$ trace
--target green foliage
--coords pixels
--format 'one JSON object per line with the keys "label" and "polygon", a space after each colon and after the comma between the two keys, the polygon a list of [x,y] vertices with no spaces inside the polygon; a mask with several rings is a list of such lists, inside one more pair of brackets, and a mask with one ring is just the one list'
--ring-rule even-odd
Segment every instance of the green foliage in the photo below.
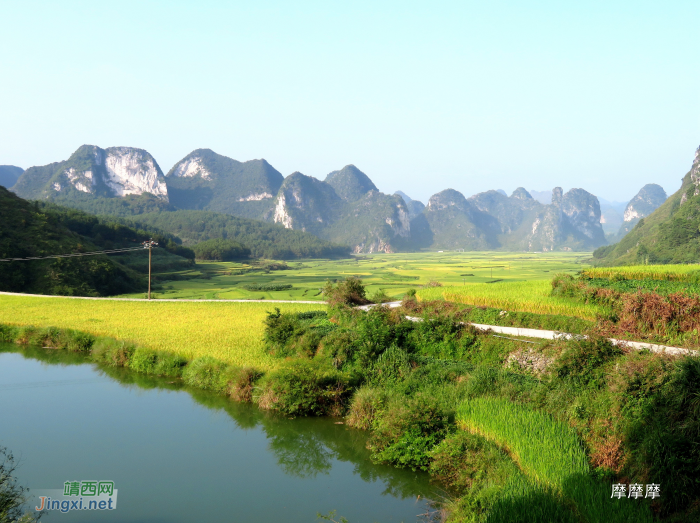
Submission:
{"label": "green foliage", "polygon": [[193,247],[197,259],[205,260],[224,261],[228,261],[237,260],[249,257],[251,250],[237,242],[231,240],[217,239],[213,239],[200,242]]}
{"label": "green foliage", "polygon": [[244,286],[247,290],[256,291],[263,291],[267,292],[272,291],[280,291],[292,289],[294,285],[288,284],[249,284]]}
{"label": "green foliage", "polygon": [[188,385],[221,393],[226,393],[228,390],[229,377],[227,372],[229,367],[228,365],[210,356],[206,356],[195,359],[184,368],[182,374],[183,381]]}
{"label": "green foliage", "polygon": [[344,411],[351,392],[352,380],[350,376],[320,361],[295,359],[290,361],[280,368],[264,377],[261,382],[261,390],[256,400],[260,407],[277,410],[289,415],[341,415]]}
{"label": "green foliage", "polygon": [[609,340],[599,337],[592,337],[587,339],[571,341],[558,359],[554,371],[558,377],[583,382],[587,385],[603,385],[603,366],[623,354],[622,349],[612,344]]}
{"label": "green foliage", "polygon": [[101,337],[96,339],[91,352],[92,359],[99,363],[113,367],[123,367],[127,366],[136,349],[135,344],[125,341],[116,340],[112,338],[105,337]]}
{"label": "green foliage", "polygon": [[397,398],[388,405],[379,418],[375,419],[368,447],[372,452],[372,459],[378,462],[389,463],[401,467],[407,467],[413,470],[427,470],[429,465],[429,452],[451,432],[450,416],[433,399],[424,395],[418,395],[412,399]]}
{"label": "green foliage", "polygon": [[336,325],[328,321],[324,311],[314,311],[297,314],[282,314],[279,308],[275,308],[275,312],[268,312],[265,321],[265,331],[264,340],[269,353],[279,357],[285,357],[295,355],[302,357],[313,357],[316,353],[319,345],[324,336],[335,330]]}
{"label": "green foliage", "polygon": [[128,362],[128,367],[137,372],[155,375],[173,377],[181,377],[183,370],[188,360],[181,356],[170,353],[157,351],[139,347],[132,354]]}
{"label": "green foliage", "polygon": [[[51,204],[26,202],[0,187],[0,258],[23,258],[76,253],[139,246],[140,242],[152,237],[164,246],[163,255],[180,268],[189,266],[193,263],[188,257],[195,257],[192,252],[177,245],[171,237],[133,229],[80,212]],[[0,290],[33,293],[96,296],[134,292],[144,288],[144,278],[134,271],[140,269],[129,261],[140,258],[143,262],[142,268],[146,269],[147,256],[140,252],[114,256],[105,255],[69,258],[10,262],[0,262]]]}
{"label": "green foliage", "polygon": [[640,416],[632,420],[627,433],[630,442],[629,467],[632,472],[649,482],[660,483],[663,489],[662,512],[664,516],[688,510],[700,495],[700,359],[689,357],[679,361],[669,380],[660,387],[659,393],[650,395]]}
{"label": "green foliage", "polygon": [[0,521],[3,523],[31,523],[36,521],[42,516],[40,512],[37,517],[30,512],[24,510],[24,506],[29,499],[28,493],[28,489],[18,484],[15,475],[17,465],[14,456],[6,447],[0,446]]}
{"label": "green foliage", "polygon": [[329,280],[324,287],[322,293],[327,302],[330,307],[346,306],[353,305],[364,305],[372,302],[366,298],[366,291],[361,279],[354,277],[350,277],[335,284]]}
{"label": "green foliage", "polygon": [[309,233],[297,230],[286,229],[281,225],[210,212],[193,210],[181,210],[173,212],[163,212],[143,214],[138,216],[118,218],[119,222],[131,227],[143,229],[157,229],[177,236],[188,246],[207,240],[220,239],[236,242],[250,249],[252,258],[278,259],[315,258],[331,258],[347,256],[350,251],[348,247],[331,243],[323,240]]}
{"label": "green foliage", "polygon": [[357,390],[353,396],[347,415],[347,424],[352,427],[365,430],[369,430],[380,415],[386,404],[388,396],[384,388],[380,387],[363,386]]}

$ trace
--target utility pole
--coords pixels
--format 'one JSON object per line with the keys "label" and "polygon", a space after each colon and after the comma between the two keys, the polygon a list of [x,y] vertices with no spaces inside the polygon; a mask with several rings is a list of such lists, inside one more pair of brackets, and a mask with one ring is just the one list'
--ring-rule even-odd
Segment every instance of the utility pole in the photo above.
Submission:
{"label": "utility pole", "polygon": [[151,239],[142,243],[143,246],[149,250],[149,254],[148,277],[148,300],[151,300],[151,270],[152,252],[152,248],[158,245],[158,243],[153,241],[151,237]]}

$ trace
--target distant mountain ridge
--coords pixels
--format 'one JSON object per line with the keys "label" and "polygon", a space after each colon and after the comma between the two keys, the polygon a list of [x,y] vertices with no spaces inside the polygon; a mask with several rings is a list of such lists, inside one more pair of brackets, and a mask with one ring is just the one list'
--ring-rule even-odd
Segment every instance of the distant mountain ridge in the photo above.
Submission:
{"label": "distant mountain ridge", "polygon": [[12,187],[17,181],[21,175],[25,170],[17,166],[7,165],[0,165],[0,185],[8,189]]}
{"label": "distant mountain ridge", "polygon": [[[200,210],[280,224],[287,228],[311,233],[334,244],[350,246],[355,253],[422,249],[579,250],[593,249],[606,243],[601,223],[601,209],[597,198],[583,189],[541,191],[537,196],[551,195],[549,201],[542,203],[521,186],[508,197],[502,190],[487,191],[467,198],[451,188],[433,195],[426,206],[401,192],[391,195],[382,193],[365,173],[352,164],[331,172],[322,181],[298,172],[285,177],[264,159],[241,162],[206,149],[196,149],[179,161],[164,176],[153,156],[140,149],[124,147],[103,149],[88,145],[80,147],[67,161],[27,169],[12,189],[24,198],[53,200],[97,212],[122,212],[131,208],[144,212],[184,210]],[[126,199],[131,199],[128,205],[117,204]]]}
{"label": "distant mountain ridge", "polygon": [[84,194],[96,197],[121,197],[133,194],[139,195],[147,192],[163,200],[168,202],[168,191],[162,171],[153,157],[145,150],[129,147],[113,147],[105,149],[90,145],[83,145],[71,155],[68,160],[39,167],[31,167],[21,175],[11,190],[24,199],[70,199],[75,195]]}
{"label": "distant mountain ridge", "polygon": [[206,210],[244,217],[261,219],[269,207],[271,201],[277,194],[284,180],[284,176],[263,159],[241,162],[216,153],[209,149],[197,149],[175,164],[166,175],[166,182],[173,205],[182,209]]}

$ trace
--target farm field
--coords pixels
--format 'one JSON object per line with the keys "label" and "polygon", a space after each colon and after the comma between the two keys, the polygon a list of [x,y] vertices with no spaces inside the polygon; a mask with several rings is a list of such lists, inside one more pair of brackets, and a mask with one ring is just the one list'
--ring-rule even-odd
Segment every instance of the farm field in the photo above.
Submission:
{"label": "farm field", "polygon": [[[263,351],[264,319],[267,311],[272,311],[272,304],[259,303],[169,302],[128,302],[0,295],[0,324],[27,325],[75,329],[97,335],[132,341],[143,347],[176,353],[189,359],[207,355],[235,365],[250,365],[265,371],[274,368],[280,363]],[[316,309],[320,307],[308,304],[276,304],[283,312],[301,312]]]}
{"label": "farm field", "polygon": [[[369,296],[382,289],[390,297],[399,299],[411,288],[416,288],[434,280],[445,286],[465,286],[489,282],[514,282],[550,280],[555,273],[575,273],[589,266],[584,263],[590,257],[590,253],[566,253],[434,252],[427,253],[363,255],[341,260],[307,260],[287,263],[289,270],[266,270],[260,266],[230,262],[198,262],[195,269],[159,275],[160,280],[156,288],[156,298],[181,299],[240,299],[323,300],[320,290],[327,280],[343,279],[349,276],[358,276],[364,280]],[[277,286],[292,286],[282,290],[252,290],[245,287],[252,285]],[[123,297],[144,297],[141,293],[127,295]]]}
{"label": "farm field", "polygon": [[421,289],[417,293],[419,300],[435,300],[444,299],[448,301],[469,305],[499,308],[509,311],[560,315],[595,320],[598,314],[604,313],[605,309],[599,305],[581,302],[574,299],[554,296],[550,295],[552,288],[550,280],[535,280],[533,281],[506,281],[490,284],[478,284],[462,286],[436,287]]}
{"label": "farm field", "polygon": [[586,269],[583,273],[584,276],[590,278],[603,278],[608,279],[616,277],[631,280],[650,280],[684,282],[696,282],[700,273],[700,264],[670,264],[668,265],[644,265],[612,267],[599,267]]}

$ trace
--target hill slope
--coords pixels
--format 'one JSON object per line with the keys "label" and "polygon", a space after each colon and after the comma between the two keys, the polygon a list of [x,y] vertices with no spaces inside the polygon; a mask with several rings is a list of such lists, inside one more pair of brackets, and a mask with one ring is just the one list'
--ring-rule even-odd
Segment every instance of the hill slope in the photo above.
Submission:
{"label": "hill slope", "polygon": [[634,227],[619,243],[598,249],[593,253],[597,263],[605,265],[618,265],[642,263],[680,263],[697,262],[700,257],[700,148],[697,149],[691,169],[682,180],[681,188],[649,215],[640,219]]}
{"label": "hill slope", "polygon": [[324,181],[332,187],[333,187],[337,195],[343,199],[351,202],[359,200],[363,196],[370,191],[378,191],[377,187],[373,183],[368,176],[353,165],[348,165],[338,171],[334,171],[328,174]]}
{"label": "hill slope", "polygon": [[260,219],[271,208],[273,199],[281,187],[284,177],[264,159],[241,162],[216,153],[208,149],[197,149],[175,164],[166,175],[166,181],[172,204],[181,209],[209,210],[243,217]]}
{"label": "hill slope", "polygon": [[144,229],[155,229],[172,234],[182,239],[184,245],[191,246],[202,241],[220,238],[236,241],[250,249],[253,257],[273,259],[314,258],[348,256],[350,251],[349,247],[330,243],[306,232],[285,229],[279,225],[205,211],[181,210],[180,211],[143,214],[132,218],[121,218],[120,222],[133,227]]}
{"label": "hill slope", "polygon": [[[0,186],[0,258],[22,258],[95,251],[126,247],[138,247],[141,242],[152,236],[164,246],[171,244],[171,249],[185,255],[188,259],[169,253],[164,249],[159,249],[158,259],[167,263],[190,264],[194,254],[175,245],[170,237],[154,235],[149,231],[139,231],[105,221],[81,212],[52,205],[42,205],[25,201]],[[6,291],[53,294],[97,296],[140,291],[146,283],[137,270],[147,262],[141,251],[132,253],[109,256],[102,255],[70,258],[7,262],[0,262],[0,290]]]}
{"label": "hill slope", "polygon": [[17,181],[24,171],[22,168],[10,165],[0,165],[0,185],[8,189],[12,187]]}

